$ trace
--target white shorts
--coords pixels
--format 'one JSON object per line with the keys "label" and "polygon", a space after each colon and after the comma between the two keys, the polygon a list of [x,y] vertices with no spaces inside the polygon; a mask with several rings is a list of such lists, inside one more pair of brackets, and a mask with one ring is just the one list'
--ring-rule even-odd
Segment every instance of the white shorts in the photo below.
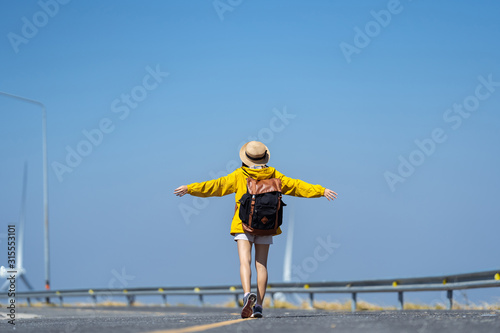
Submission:
{"label": "white shorts", "polygon": [[270,236],[261,236],[253,235],[246,233],[236,233],[234,237],[234,241],[241,240],[246,240],[252,243],[259,244],[269,244],[267,245],[273,244],[273,236],[269,235]]}

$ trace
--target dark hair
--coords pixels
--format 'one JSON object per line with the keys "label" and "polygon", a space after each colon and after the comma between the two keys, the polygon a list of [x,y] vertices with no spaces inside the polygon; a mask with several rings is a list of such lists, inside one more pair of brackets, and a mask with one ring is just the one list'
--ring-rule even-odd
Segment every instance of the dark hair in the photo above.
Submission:
{"label": "dark hair", "polygon": [[[244,167],[251,168],[249,166],[242,162],[242,167]],[[268,167],[268,165],[265,165],[265,167]]]}

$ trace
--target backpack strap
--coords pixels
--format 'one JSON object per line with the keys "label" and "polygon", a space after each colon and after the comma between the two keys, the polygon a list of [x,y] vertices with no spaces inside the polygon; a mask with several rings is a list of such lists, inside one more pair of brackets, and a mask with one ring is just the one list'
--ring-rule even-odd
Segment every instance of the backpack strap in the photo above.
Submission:
{"label": "backpack strap", "polygon": [[248,224],[250,227],[252,224],[253,215],[255,207],[255,203],[256,199],[255,200],[255,195],[252,195],[251,205]]}
{"label": "backpack strap", "polygon": [[[280,220],[279,219],[279,214],[281,207],[282,199],[281,201],[282,197],[281,192],[278,199],[278,204],[276,212],[276,221]],[[277,230],[279,226],[277,221],[274,229],[276,233]]]}

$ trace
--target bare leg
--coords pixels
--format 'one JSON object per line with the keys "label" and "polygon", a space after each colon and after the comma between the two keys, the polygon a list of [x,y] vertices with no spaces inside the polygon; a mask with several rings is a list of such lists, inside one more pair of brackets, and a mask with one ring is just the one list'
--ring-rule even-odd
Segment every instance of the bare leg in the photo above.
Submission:
{"label": "bare leg", "polygon": [[237,240],[238,251],[240,263],[240,274],[241,282],[244,293],[247,293],[251,291],[251,255],[252,243],[246,240]]}
{"label": "bare leg", "polygon": [[257,304],[262,305],[265,295],[267,286],[268,276],[267,267],[267,263],[269,248],[269,244],[255,244],[255,263],[257,275]]}

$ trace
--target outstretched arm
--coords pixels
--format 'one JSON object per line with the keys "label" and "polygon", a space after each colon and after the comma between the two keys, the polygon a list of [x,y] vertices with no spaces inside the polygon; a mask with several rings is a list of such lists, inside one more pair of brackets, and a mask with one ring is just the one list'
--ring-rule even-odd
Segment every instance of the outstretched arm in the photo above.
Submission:
{"label": "outstretched arm", "polygon": [[211,180],[199,183],[194,183],[187,185],[183,185],[174,190],[174,194],[181,197],[187,194],[200,197],[221,196],[227,195],[236,192],[236,185],[235,187],[236,180],[236,175],[235,177],[236,170],[226,176]]}
{"label": "outstretched arm", "polygon": [[337,193],[329,189],[325,189],[323,196],[324,195],[330,202],[330,200],[332,201],[337,198]]}
{"label": "outstretched arm", "polygon": [[281,179],[282,183],[282,193],[286,195],[290,195],[300,197],[314,198],[324,196],[330,201],[332,201],[337,198],[337,193],[320,185],[313,185],[298,179],[289,178],[280,173],[281,172],[276,171],[276,178]]}
{"label": "outstretched arm", "polygon": [[188,193],[188,189],[187,185],[183,185],[174,190],[174,194],[180,197]]}

